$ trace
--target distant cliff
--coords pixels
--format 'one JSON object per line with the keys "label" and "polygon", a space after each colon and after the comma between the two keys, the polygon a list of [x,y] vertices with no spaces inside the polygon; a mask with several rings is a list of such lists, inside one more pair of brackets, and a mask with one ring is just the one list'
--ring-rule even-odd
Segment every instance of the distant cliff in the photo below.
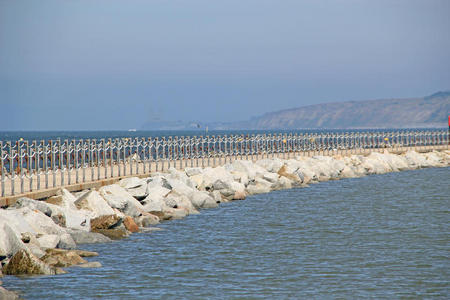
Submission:
{"label": "distant cliff", "polygon": [[[300,129],[323,128],[407,128],[446,127],[450,108],[450,91],[436,93],[426,97],[402,99],[389,99],[342,102],[319,104],[267,113],[247,121],[228,123],[212,123],[197,125],[202,128],[207,126],[211,129]],[[194,129],[193,122],[184,122],[184,124],[179,123],[175,126],[166,126],[164,127],[177,127],[169,129]],[[147,122],[146,129],[150,129]]]}
{"label": "distant cliff", "polygon": [[251,129],[284,129],[307,128],[397,128],[432,127],[446,127],[448,116],[450,112],[450,91],[439,92],[427,97],[404,99],[389,99],[318,104],[268,113],[245,122],[236,125],[240,127]]}

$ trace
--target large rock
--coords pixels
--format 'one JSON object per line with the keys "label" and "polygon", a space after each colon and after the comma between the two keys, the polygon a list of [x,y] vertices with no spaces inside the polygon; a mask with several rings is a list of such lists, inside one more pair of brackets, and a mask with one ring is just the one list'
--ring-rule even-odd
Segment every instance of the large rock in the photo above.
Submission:
{"label": "large rock", "polygon": [[74,249],[76,250],[71,250],[80,256],[83,257],[95,257],[99,255],[97,252],[84,250]]}
{"label": "large rock", "polygon": [[172,191],[164,200],[167,207],[174,208],[180,208],[185,210],[189,214],[194,214],[198,213],[198,211],[194,206],[191,201],[189,197],[193,194],[192,193],[188,196]]}
{"label": "large rock", "polygon": [[155,225],[159,223],[160,219],[159,217],[153,214],[149,213],[144,213],[144,215],[140,216],[135,218],[135,223],[140,227],[148,227],[152,225]]}
{"label": "large rock", "polygon": [[116,184],[105,186],[99,189],[100,194],[107,202],[111,207],[116,208],[123,212],[125,215],[129,215],[135,217],[141,215],[144,210],[144,208],[142,204],[132,196],[123,188]]}
{"label": "large rock", "polygon": [[[95,217],[114,214],[112,207],[116,207],[107,202],[97,191],[90,191],[79,198],[74,203],[78,209],[82,209],[90,211],[93,213],[93,217]],[[128,196],[133,197],[128,194]],[[104,189],[105,187],[100,188]]]}
{"label": "large rock", "polygon": [[[311,158],[299,157],[296,160],[292,159],[286,161],[286,172],[290,174],[295,174],[298,176],[302,183],[307,183],[313,181],[318,181],[319,176],[315,171],[314,167],[311,162]],[[294,180],[294,182],[299,182],[296,180]]]}
{"label": "large rock", "polygon": [[42,201],[39,201],[27,198],[20,198],[18,202],[16,202],[16,208],[21,208],[26,207],[30,209],[35,211],[37,210],[41,212],[45,215],[51,218],[53,222],[61,227],[66,227],[66,215],[62,207]]}
{"label": "large rock", "polygon": [[391,169],[394,171],[400,171],[409,169],[408,163],[405,157],[388,153],[388,152],[382,154],[380,153],[373,152],[370,156],[372,157],[376,157],[381,161],[385,162],[389,167]]}
{"label": "large rock", "polygon": [[243,172],[247,174],[250,181],[254,180],[258,177],[262,177],[265,172],[267,172],[267,170],[260,166],[250,161],[244,160],[236,160],[232,162],[231,167],[232,170],[235,171]]}
{"label": "large rock", "polygon": [[115,227],[121,222],[121,218],[115,214],[111,214],[113,215],[105,215],[92,219],[91,220],[91,230],[94,231],[98,229],[109,229]]}
{"label": "large rock", "polygon": [[216,203],[228,202],[229,200],[224,198],[220,192],[221,191],[213,191],[208,194],[213,198]]}
{"label": "large rock", "polygon": [[219,190],[230,189],[231,187],[231,183],[234,181],[227,181],[220,179],[217,180],[212,184],[213,190]]}
{"label": "large rock", "polygon": [[[163,210],[166,205],[164,200],[167,195],[172,191],[162,185],[160,185],[155,183],[152,185],[148,185],[148,190],[149,194],[148,195],[142,202],[144,204],[143,208],[145,212],[156,211],[163,211]],[[159,180],[159,183],[163,184],[163,180]]]}
{"label": "large rock", "polygon": [[[18,199],[14,206],[16,208],[21,208],[26,207],[32,210],[38,210],[47,216],[52,218],[54,223],[62,227],[66,227],[66,214],[61,206],[48,203],[44,201],[39,201],[29,198],[23,197]],[[59,203],[62,204],[62,196],[58,196],[60,199]]]}
{"label": "large rock", "polygon": [[129,216],[127,216],[123,219],[123,223],[126,229],[131,232],[134,233],[139,231],[139,229],[133,218]]}
{"label": "large rock", "polygon": [[157,186],[161,186],[167,189],[171,190],[172,188],[172,186],[168,183],[167,179],[163,176],[163,174],[158,173],[151,177],[147,178],[147,185],[149,188]]}
{"label": "large rock", "polygon": [[[277,182],[272,185],[272,189],[288,189],[292,188],[293,184],[293,181],[285,177],[281,176],[278,180]],[[297,184],[296,182],[295,184]]]}
{"label": "large rock", "polygon": [[21,222],[27,222],[32,229],[26,231],[31,232],[37,234],[54,234],[59,235],[65,233],[66,229],[61,227],[56,224],[51,217],[49,217],[40,211],[38,210],[31,210],[28,208],[23,208],[16,210],[22,213]]}
{"label": "large rock", "polygon": [[[18,199],[14,206],[16,208],[21,208],[26,207],[32,210],[37,210],[41,212],[52,219],[54,223],[62,227],[66,227],[66,215],[63,210],[60,206],[45,202],[46,201],[39,201],[24,197]],[[62,203],[62,196],[61,201]]]}
{"label": "large rock", "polygon": [[209,193],[202,191],[197,191],[192,194],[190,199],[195,208],[199,209],[204,208],[213,208],[218,206],[218,205],[215,199],[209,195]]}
{"label": "large rock", "polygon": [[162,218],[165,220],[177,219],[181,219],[185,217],[189,214],[188,210],[184,208],[174,208],[166,207],[164,211],[163,210],[163,214]]}
{"label": "large rock", "polygon": [[28,232],[24,232],[26,233],[22,233],[21,238],[22,241],[31,252],[33,254],[37,257],[40,258],[45,254],[43,250],[42,251],[41,246],[37,238],[32,234]]}
{"label": "large rock", "polygon": [[200,187],[199,185],[199,189],[202,190],[210,191],[214,190],[214,184],[216,184],[216,188],[218,184],[223,184],[228,185],[232,182],[234,181],[233,175],[227,170],[223,167],[209,168],[209,167],[203,170],[205,171],[201,174],[202,178],[202,183]]}
{"label": "large rock", "polygon": [[346,165],[343,169],[340,174],[340,177],[345,178],[350,178],[359,177],[359,175],[355,172],[355,168],[352,166],[350,166]]}
{"label": "large rock", "polygon": [[147,187],[146,185],[144,185],[134,188],[126,189],[127,192],[137,200],[141,200],[147,197],[148,193]]}
{"label": "large rock", "polygon": [[165,199],[166,198],[161,198],[157,200],[155,200],[147,201],[145,205],[144,206],[144,212],[149,212],[160,211],[160,212],[164,210],[166,206]]}
{"label": "large rock", "polygon": [[21,239],[23,243],[28,244],[34,244],[40,247],[40,244],[37,239],[36,236],[29,232],[23,232],[25,233],[21,233]]}
{"label": "large rock", "polygon": [[231,172],[231,173],[233,177],[234,181],[238,182],[246,186],[249,184],[249,178],[247,174],[248,173],[236,171]]}
{"label": "large rock", "polygon": [[21,249],[13,256],[9,262],[3,269],[3,273],[10,275],[31,275],[35,274],[48,275],[54,275],[58,273],[56,268],[54,268],[40,260],[35,256],[27,249]]}
{"label": "large rock", "polygon": [[119,185],[125,189],[131,195],[135,198],[139,200],[141,200],[145,198],[148,194],[147,187],[147,182],[146,180],[135,177],[128,177],[130,178],[125,178],[119,181]]}
{"label": "large rock", "polygon": [[447,165],[447,162],[445,156],[441,156],[443,155],[438,152],[434,151],[432,152],[428,152],[423,154],[430,165],[434,167],[442,167]]}
{"label": "large rock", "polygon": [[160,222],[161,221],[170,220],[172,217],[168,214],[165,212],[171,209],[173,208],[165,208],[165,210],[163,211],[150,211],[148,214],[152,215],[158,218]]}
{"label": "large rock", "polygon": [[336,164],[336,160],[332,157],[328,156],[314,156],[309,160],[310,165],[314,167],[314,170],[317,176],[319,181],[326,181],[331,179],[335,179],[339,178],[339,175],[344,165]]}
{"label": "large rock", "polygon": [[12,291],[9,291],[0,286],[0,299],[5,300],[14,300],[19,299],[19,295]]}
{"label": "large rock", "polygon": [[30,252],[38,258],[40,259],[41,257],[45,255],[45,253],[43,249],[35,244],[26,244],[27,247]]}
{"label": "large rock", "polygon": [[[349,157],[343,157],[342,159],[348,168],[349,169],[346,168],[341,172],[342,176],[351,178],[354,177],[359,177],[367,175],[367,171],[366,170],[362,164],[363,158],[363,156],[357,155],[353,155]],[[352,175],[356,175],[357,176],[352,176]]]}
{"label": "large rock", "polygon": [[111,229],[98,229],[94,232],[99,233],[111,239],[116,240],[124,238],[129,236],[128,232],[124,229],[120,228],[115,228]]}
{"label": "large rock", "polygon": [[167,179],[168,183],[172,186],[172,191],[177,193],[181,195],[185,195],[189,197],[194,191],[194,188],[190,186],[183,181],[179,179],[170,177],[168,178]]}
{"label": "large rock", "polygon": [[[69,208],[72,210],[78,209],[77,208],[74,202],[78,199],[76,197],[67,190],[63,188],[62,190],[61,188],[61,202],[60,206]],[[56,206],[56,203],[52,203],[55,204]]]}
{"label": "large rock", "polygon": [[0,209],[0,231],[3,227],[3,224],[8,224],[11,228],[17,235],[19,238],[21,235],[21,233],[29,232],[33,234],[33,235],[37,234],[33,228],[27,222],[23,222],[23,214],[31,210],[28,208],[21,208],[19,209]]}
{"label": "large rock", "polygon": [[95,216],[92,212],[85,210],[73,210],[69,208],[65,208],[64,210],[63,208],[66,218],[66,228],[88,231],[90,230],[90,223],[91,217]]}
{"label": "large rock", "polygon": [[61,195],[56,197],[60,197],[59,204],[52,203],[55,205],[58,205],[65,216],[65,226],[68,228],[80,230],[89,231],[90,229],[90,218],[94,216],[93,212],[88,210],[79,210],[74,203],[77,200],[75,196],[65,189],[61,189]]}
{"label": "large rock", "polygon": [[404,156],[407,161],[409,167],[415,169],[419,168],[423,168],[433,166],[427,160],[425,155],[422,155],[414,151],[410,150],[411,151],[406,152]]}
{"label": "large rock", "polygon": [[138,178],[139,177],[129,177],[120,180],[119,183],[120,186],[126,189],[131,189],[139,187],[143,185],[145,185],[146,187],[147,183],[146,180]]}
{"label": "large rock", "polygon": [[60,193],[59,195],[55,195],[50,197],[46,199],[45,198],[45,203],[49,204],[58,205],[56,206],[61,206],[63,205],[63,201],[62,196]]}
{"label": "large rock", "polygon": [[247,196],[247,192],[245,191],[236,191],[233,196],[232,200],[245,200]]}
{"label": "large rock", "polygon": [[20,237],[7,223],[0,219],[0,257],[8,257],[13,255],[20,250],[26,248],[25,244],[22,241]]}
{"label": "large rock", "polygon": [[[298,175],[300,174],[299,167],[295,168],[288,168],[288,166],[287,165],[283,165],[278,171],[277,175],[280,177],[284,177],[295,183],[297,183],[299,184],[303,182],[303,179]],[[263,178],[266,180],[270,182],[274,183],[277,181],[273,180],[272,182],[269,178]]]}
{"label": "large rock", "polygon": [[74,240],[70,234],[66,233],[60,236],[60,240],[58,244],[57,243],[57,248],[62,249],[71,250],[76,248],[76,244]]}
{"label": "large rock", "polygon": [[167,196],[171,191],[171,190],[164,187],[163,186],[155,185],[156,186],[149,187],[148,190],[148,195],[142,202],[144,205],[151,202],[158,202]]}
{"label": "large rock", "polygon": [[247,186],[247,192],[250,194],[254,194],[267,193],[271,191],[272,190],[271,188],[272,184],[269,182],[261,178],[256,178],[256,180],[252,183]]}
{"label": "large rock", "polygon": [[201,174],[203,171],[203,169],[198,167],[194,167],[196,168],[185,168],[185,172],[187,176],[192,177],[192,176]]}
{"label": "large rock", "polygon": [[190,178],[185,172],[181,171],[178,170],[172,167],[168,170],[169,174],[167,177],[167,179],[170,185],[170,179],[176,179],[182,182],[186,185],[191,188],[195,188],[195,184],[192,182]]}
{"label": "large rock", "polygon": [[37,237],[37,241],[39,242],[40,247],[45,249],[50,248],[56,248],[60,240],[60,236],[59,235],[51,234],[46,234],[48,235],[43,235],[39,237]]}
{"label": "large rock", "polygon": [[102,267],[101,263],[99,262],[95,262],[95,261],[93,262],[89,262],[81,264],[76,265],[73,267],[88,268],[98,268]]}
{"label": "large rock", "polygon": [[386,162],[377,155],[380,153],[376,153],[372,152],[371,154],[366,157],[362,157],[362,165],[365,169],[368,174],[383,174],[388,172],[392,172],[393,170],[387,162]]}
{"label": "large rock", "polygon": [[434,151],[426,154],[427,159],[430,159],[429,155],[432,155],[437,157],[443,166],[450,166],[450,150],[445,150],[447,151]]}
{"label": "large rock", "polygon": [[268,171],[269,172],[274,173],[278,173],[278,172],[284,164],[285,163],[281,160],[277,158],[273,158],[275,159],[263,159],[256,161],[256,164],[262,167]]}
{"label": "large rock", "polygon": [[331,169],[329,175],[332,179],[336,179],[339,177],[346,166],[345,162],[343,160],[328,156],[321,156],[315,159],[321,159],[325,164],[331,165]]}
{"label": "large rock", "polygon": [[232,195],[231,200],[243,200],[245,199],[247,194],[246,192],[246,188],[244,184],[239,182],[233,181],[230,186],[230,190],[232,191]]}
{"label": "large rock", "polygon": [[45,263],[51,266],[56,267],[68,267],[81,264],[88,262],[85,260],[75,251],[59,249],[47,249],[45,255],[40,259]]}
{"label": "large rock", "polygon": [[200,174],[196,174],[191,176],[190,178],[193,183],[195,188],[198,189],[200,189],[203,185],[203,176],[200,172]]}
{"label": "large rock", "polygon": [[278,180],[280,176],[279,174],[275,173],[266,172],[266,174],[265,172],[262,178],[267,181],[271,183],[276,183]]}
{"label": "large rock", "polygon": [[79,231],[71,231],[70,234],[77,245],[78,244],[82,244],[101,243],[109,242],[112,240],[102,234],[101,234],[93,232]]}
{"label": "large rock", "polygon": [[25,197],[21,197],[15,202],[13,207],[18,208],[27,207],[31,209],[32,210],[38,210],[40,211],[49,217],[51,217],[52,213],[52,211],[49,207],[47,203],[42,201],[39,201]]}

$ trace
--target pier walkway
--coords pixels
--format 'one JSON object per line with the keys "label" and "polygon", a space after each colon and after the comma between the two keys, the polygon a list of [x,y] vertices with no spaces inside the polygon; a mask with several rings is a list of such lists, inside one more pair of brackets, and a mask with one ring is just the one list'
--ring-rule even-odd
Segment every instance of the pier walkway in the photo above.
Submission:
{"label": "pier walkway", "polygon": [[20,197],[26,196],[35,199],[42,199],[55,195],[62,186],[72,192],[90,188],[96,188],[116,182],[123,178],[132,176],[147,177],[152,173],[166,171],[171,168],[182,169],[189,167],[213,167],[226,164],[235,160],[256,160],[275,157],[287,159],[303,156],[328,155],[367,155],[372,152],[383,152],[400,153],[412,150],[419,152],[449,149],[449,136],[446,130],[419,131],[361,132],[309,134],[277,134],[192,137],[181,137],[101,140],[45,141],[38,142],[34,141],[0,142],[0,169],[1,173],[0,196],[0,206],[7,206]]}

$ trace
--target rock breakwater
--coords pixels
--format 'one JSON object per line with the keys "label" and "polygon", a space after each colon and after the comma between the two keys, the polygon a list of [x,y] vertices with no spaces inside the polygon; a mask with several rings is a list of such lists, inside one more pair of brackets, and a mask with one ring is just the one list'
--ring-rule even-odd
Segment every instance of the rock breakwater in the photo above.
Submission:
{"label": "rock breakwater", "polygon": [[220,167],[212,168],[187,168],[182,171],[171,169],[166,173],[154,173],[146,178],[126,178],[113,185],[105,186],[97,190],[88,190],[72,193],[62,189],[58,195],[43,201],[21,198],[13,206],[0,210],[0,258],[4,274],[60,274],[71,270],[61,269],[73,266],[96,267],[98,263],[89,263],[85,258],[96,253],[82,253],[75,249],[77,244],[99,242],[107,242],[113,239],[123,238],[134,232],[166,220],[182,218],[190,214],[194,214],[205,208],[217,207],[222,202],[245,199],[247,195],[268,192],[274,190],[308,185],[315,182],[427,167],[444,167],[450,164],[450,151],[419,153],[410,151],[400,155],[385,153],[372,153],[367,156],[329,156],[299,157],[287,160],[277,159],[265,159],[254,162],[237,160]]}

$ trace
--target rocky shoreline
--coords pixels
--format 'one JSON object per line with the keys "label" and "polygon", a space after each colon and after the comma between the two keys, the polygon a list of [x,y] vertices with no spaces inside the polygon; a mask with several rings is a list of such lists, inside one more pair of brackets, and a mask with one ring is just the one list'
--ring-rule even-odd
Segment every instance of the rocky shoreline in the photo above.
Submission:
{"label": "rocky shoreline", "polygon": [[[87,190],[71,193],[63,188],[57,195],[41,201],[21,197],[13,206],[0,209],[0,257],[1,267],[0,278],[4,275],[55,275],[68,272],[65,267],[102,267],[99,262],[88,262],[85,258],[99,255],[94,252],[76,250],[77,244],[110,242],[111,240],[124,238],[135,232],[151,230],[151,227],[163,221],[182,218],[190,214],[197,214],[202,209],[217,207],[220,203],[236,200],[243,200],[249,195],[296,187],[303,187],[316,182],[429,167],[445,167],[450,165],[450,150],[421,153],[411,151],[401,154],[382,153],[374,152],[368,155],[298,157],[294,159],[262,159],[255,162],[244,160],[236,160],[223,166],[212,168],[187,168],[182,171],[173,168],[164,173],[153,173],[147,178],[130,177],[120,180],[118,183],[102,187],[97,190]],[[0,280],[0,299],[17,299],[18,295],[2,288]]]}

